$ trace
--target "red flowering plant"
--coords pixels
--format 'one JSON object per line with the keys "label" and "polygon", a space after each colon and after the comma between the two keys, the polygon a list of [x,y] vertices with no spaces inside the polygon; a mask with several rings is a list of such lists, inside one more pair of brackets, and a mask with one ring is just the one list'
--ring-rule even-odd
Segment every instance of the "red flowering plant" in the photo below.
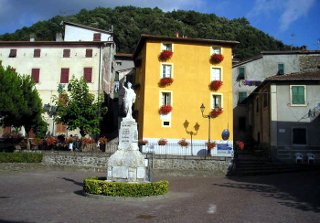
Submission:
{"label": "red flowering plant", "polygon": [[217,108],[212,109],[211,113],[210,111],[210,116],[214,118],[218,116],[223,113],[223,108],[219,107]]}
{"label": "red flowering plant", "polygon": [[242,150],[244,149],[244,142],[243,142],[239,140],[237,141],[236,142],[236,148]]}
{"label": "red flowering plant", "polygon": [[148,141],[143,139],[139,139],[138,142],[139,145],[144,145],[148,144]]}
{"label": "red flowering plant", "polygon": [[91,138],[84,137],[81,139],[83,144],[90,144],[95,143],[95,140]]}
{"label": "red flowering plant", "polygon": [[163,87],[168,86],[172,84],[173,80],[171,77],[163,77],[165,78],[161,78],[159,84],[159,86]]}
{"label": "red flowering plant", "polygon": [[163,115],[170,113],[172,110],[172,106],[170,105],[165,105],[161,106],[159,110],[160,114],[164,114]]}
{"label": "red flowering plant", "polygon": [[159,58],[161,61],[165,61],[171,58],[173,54],[174,53],[170,50],[164,50],[160,53]]}
{"label": "red flowering plant", "polygon": [[206,144],[207,148],[209,151],[213,149],[216,145],[216,143],[214,142],[207,142]]}
{"label": "red flowering plant", "polygon": [[177,143],[182,147],[187,147],[189,144],[190,143],[185,140],[187,139],[182,138],[184,139],[182,139]]}
{"label": "red flowering plant", "polygon": [[100,145],[105,145],[107,142],[107,138],[104,136],[103,136],[98,139],[100,140],[98,140]]}
{"label": "red flowering plant", "polygon": [[57,139],[54,137],[50,136],[45,139],[47,146],[53,146],[57,144]]}
{"label": "red flowering plant", "polygon": [[222,60],[223,62],[224,56],[221,54],[212,54],[210,58],[210,62],[213,63],[220,63]]}
{"label": "red flowering plant", "polygon": [[158,145],[162,145],[160,146],[165,145],[168,143],[167,139],[161,138],[160,140],[159,138]]}
{"label": "red flowering plant", "polygon": [[215,91],[217,91],[223,84],[223,82],[219,80],[215,80],[213,81],[212,81],[209,85],[210,90]]}

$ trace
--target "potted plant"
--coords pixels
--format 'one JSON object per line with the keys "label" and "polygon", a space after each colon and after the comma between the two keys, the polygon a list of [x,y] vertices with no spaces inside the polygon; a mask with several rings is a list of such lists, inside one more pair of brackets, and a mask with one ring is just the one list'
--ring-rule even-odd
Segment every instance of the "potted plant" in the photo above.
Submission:
{"label": "potted plant", "polygon": [[104,152],[105,150],[106,145],[107,141],[107,138],[104,136],[103,136],[98,139],[100,150]]}
{"label": "potted plant", "polygon": [[170,105],[165,105],[161,106],[159,110],[160,114],[164,114],[163,115],[170,113],[172,110],[172,106]]}
{"label": "potted plant", "polygon": [[167,144],[168,141],[166,139],[162,138],[160,140],[159,138],[158,145],[162,146]]}
{"label": "potted plant", "polygon": [[219,80],[213,80],[209,85],[210,90],[215,91],[217,91],[223,84],[223,82]]}
{"label": "potted plant", "polygon": [[93,151],[95,146],[96,146],[95,144],[95,140],[89,137],[84,137],[81,139],[82,143],[82,151],[84,152]]}
{"label": "potted plant", "polygon": [[165,61],[171,58],[173,54],[174,53],[170,50],[164,50],[160,53],[159,58],[161,61]]}
{"label": "potted plant", "polygon": [[222,54],[212,54],[210,58],[210,62],[213,63],[219,63],[223,61],[224,57]]}
{"label": "potted plant", "polygon": [[172,84],[173,80],[171,77],[163,77],[165,78],[161,78],[159,84],[162,88],[163,87],[168,86]]}
{"label": "potted plant", "polygon": [[144,145],[148,144],[148,141],[143,139],[139,139],[138,141],[138,145]]}
{"label": "potted plant", "polygon": [[223,108],[219,107],[217,108],[212,109],[211,113],[210,111],[210,116],[214,118],[218,116],[223,113]]}
{"label": "potted plant", "polygon": [[216,143],[214,142],[208,142],[206,143],[207,149],[207,154],[210,155],[211,155],[211,150],[214,149],[215,145],[216,147]]}
{"label": "potted plant", "polygon": [[185,140],[187,139],[182,138],[184,139],[182,139],[177,143],[182,147],[187,147],[189,144],[190,143]]}

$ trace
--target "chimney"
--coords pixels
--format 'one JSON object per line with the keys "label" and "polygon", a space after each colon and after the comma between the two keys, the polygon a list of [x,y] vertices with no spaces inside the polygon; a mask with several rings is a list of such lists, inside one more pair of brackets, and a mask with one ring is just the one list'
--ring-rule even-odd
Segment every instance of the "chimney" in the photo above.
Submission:
{"label": "chimney", "polygon": [[56,42],[60,42],[63,41],[62,34],[63,33],[56,33]]}

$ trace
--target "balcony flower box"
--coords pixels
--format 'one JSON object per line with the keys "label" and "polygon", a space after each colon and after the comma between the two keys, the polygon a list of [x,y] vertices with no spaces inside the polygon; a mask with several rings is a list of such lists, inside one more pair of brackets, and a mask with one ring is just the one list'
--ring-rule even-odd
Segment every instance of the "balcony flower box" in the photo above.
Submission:
{"label": "balcony flower box", "polygon": [[210,116],[214,118],[218,117],[219,115],[223,113],[223,108],[219,107],[218,108],[212,109],[211,113],[210,111]]}
{"label": "balcony flower box", "polygon": [[165,115],[171,112],[172,110],[172,106],[170,105],[164,105],[160,107],[159,112],[161,114]]}
{"label": "balcony flower box", "polygon": [[223,82],[219,80],[215,80],[213,81],[212,81],[209,85],[210,90],[215,91],[217,91],[223,84]]}
{"label": "balcony flower box", "polygon": [[168,86],[172,84],[173,80],[172,78],[168,77],[160,79],[159,85],[162,87]]}
{"label": "balcony flower box", "polygon": [[182,139],[177,143],[182,147],[188,147],[189,144],[190,143],[185,140],[187,139]]}
{"label": "balcony flower box", "polygon": [[160,53],[159,58],[159,60],[164,61],[168,60],[172,57],[173,53],[172,51],[168,50],[164,50]]}
{"label": "balcony flower box", "polygon": [[212,54],[210,58],[210,62],[214,64],[219,63],[223,61],[224,57],[222,54]]}
{"label": "balcony flower box", "polygon": [[161,138],[160,140],[159,138],[158,145],[163,146],[167,144],[169,142],[165,139]]}

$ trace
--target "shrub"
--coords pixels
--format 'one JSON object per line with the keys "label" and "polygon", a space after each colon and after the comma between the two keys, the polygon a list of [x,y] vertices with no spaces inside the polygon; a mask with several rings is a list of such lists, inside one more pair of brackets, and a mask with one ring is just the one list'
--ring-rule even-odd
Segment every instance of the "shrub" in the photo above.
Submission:
{"label": "shrub", "polygon": [[110,196],[133,197],[154,196],[158,195],[162,195],[168,192],[168,185],[169,185],[168,181],[162,181],[146,183],[138,183],[116,182],[108,182],[105,177],[101,178],[95,177],[91,177],[89,178],[85,178],[83,182],[83,188],[84,192],[92,194]]}
{"label": "shrub", "polygon": [[29,153],[21,152],[11,153],[7,153],[1,152],[0,155],[0,163],[39,163],[42,161],[43,155],[40,153]]}

